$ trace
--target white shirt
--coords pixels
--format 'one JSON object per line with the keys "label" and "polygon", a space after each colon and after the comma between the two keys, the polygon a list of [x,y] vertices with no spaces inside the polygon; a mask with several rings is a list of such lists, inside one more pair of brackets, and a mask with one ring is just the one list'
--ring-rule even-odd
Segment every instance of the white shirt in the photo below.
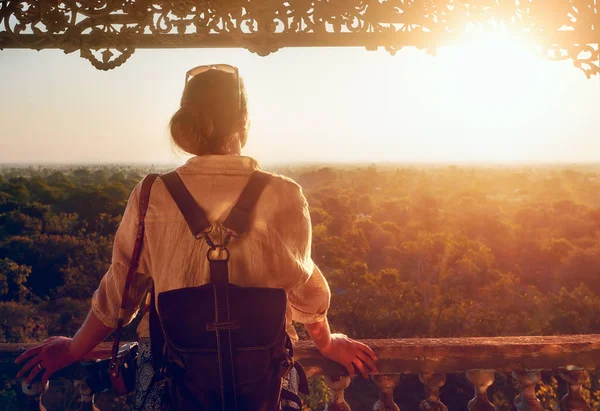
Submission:
{"label": "white shirt", "polygon": [[[311,257],[311,222],[307,203],[299,185],[289,178],[273,174],[257,202],[248,231],[239,238],[233,238],[228,247],[230,253],[229,268],[230,282],[239,286],[284,288],[288,295],[287,330],[294,342],[298,338],[291,322],[312,323],[325,319],[329,307],[330,291],[327,282]],[[125,311],[125,325],[134,318],[141,301],[152,280],[155,285],[155,295],[173,289],[203,285],[209,281],[209,265],[206,257],[208,246],[204,241],[195,239],[162,181],[157,178],[152,188],[139,267],[130,288],[130,303]],[[226,218],[253,171],[259,169],[258,163],[250,157],[227,155],[195,156],[176,170],[196,202],[200,205],[215,228],[211,236],[217,244],[224,234],[219,223]],[[138,224],[138,210],[141,182],[133,189],[115,239],[111,266],[92,297],[92,311],[107,327],[116,327],[121,300]],[[147,313],[137,330],[140,338],[149,336],[148,317]]]}

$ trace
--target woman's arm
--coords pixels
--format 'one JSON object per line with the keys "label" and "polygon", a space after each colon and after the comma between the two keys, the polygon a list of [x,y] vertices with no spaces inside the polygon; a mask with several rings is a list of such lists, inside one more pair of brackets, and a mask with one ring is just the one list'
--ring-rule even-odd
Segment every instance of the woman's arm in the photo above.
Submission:
{"label": "woman's arm", "polygon": [[327,348],[331,343],[331,335],[329,325],[326,316],[324,319],[318,322],[310,324],[304,324],[304,326],[316,347],[320,351]]}
{"label": "woman's arm", "polygon": [[77,360],[81,359],[102,342],[112,333],[114,329],[105,325],[100,321],[92,311],[90,311],[84,323],[76,333],[72,340],[71,347],[71,351]]}
{"label": "woman's arm", "polygon": [[376,355],[367,345],[351,339],[343,334],[331,334],[327,317],[318,322],[310,324],[304,324],[306,329],[318,350],[326,357],[343,365],[347,370],[351,378],[356,374],[355,367],[366,379],[370,373],[378,373],[375,363],[377,359]]}
{"label": "woman's arm", "polygon": [[20,378],[28,373],[27,382],[29,383],[43,370],[42,381],[44,385],[53,373],[74,363],[80,360],[107,337],[109,336],[113,329],[104,325],[95,315],[91,310],[85,321],[73,338],[63,337],[51,337],[47,339],[40,345],[26,351],[17,358],[15,362],[18,364],[26,360],[28,360],[18,373],[16,378]]}

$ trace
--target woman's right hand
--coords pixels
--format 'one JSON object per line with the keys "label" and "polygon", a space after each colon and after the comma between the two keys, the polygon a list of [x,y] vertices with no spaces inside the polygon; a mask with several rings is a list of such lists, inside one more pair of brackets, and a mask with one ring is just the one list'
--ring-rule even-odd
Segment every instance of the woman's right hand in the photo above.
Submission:
{"label": "woman's right hand", "polygon": [[326,357],[344,366],[352,378],[356,372],[357,368],[364,378],[368,378],[370,373],[378,373],[375,363],[377,357],[370,347],[364,344],[347,337],[346,335],[334,333],[326,346],[320,349],[320,352]]}

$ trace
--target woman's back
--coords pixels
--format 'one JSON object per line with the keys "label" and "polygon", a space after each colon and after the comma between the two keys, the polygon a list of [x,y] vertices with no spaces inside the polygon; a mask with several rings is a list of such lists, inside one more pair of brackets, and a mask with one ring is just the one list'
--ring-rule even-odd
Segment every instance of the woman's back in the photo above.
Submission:
{"label": "woman's back", "polygon": [[[230,254],[230,281],[239,286],[282,288],[288,292],[289,306],[287,311],[288,331],[294,341],[297,337],[291,323],[292,318],[301,322],[317,322],[325,316],[329,303],[329,290],[325,280],[311,258],[311,227],[307,204],[300,188],[293,180],[272,174],[268,183],[256,204],[247,233],[238,238],[234,237],[228,246]],[[206,256],[208,245],[201,239],[194,238],[183,216],[161,180],[157,178],[152,189],[147,216],[144,243],[137,277],[132,287],[134,293],[147,287],[150,277],[154,283],[156,294],[173,289],[203,285],[209,281],[209,268]],[[225,219],[254,171],[259,169],[257,162],[249,157],[230,155],[210,155],[194,157],[176,170],[194,199],[214,226],[211,237],[215,243],[221,242],[225,234],[219,223]],[[118,313],[110,311],[121,298],[120,294],[109,290],[122,290],[137,226],[138,186],[133,192],[115,240],[113,264],[94,297],[93,306],[100,319],[115,318]],[[146,317],[137,329],[140,337],[148,337],[148,325]]]}

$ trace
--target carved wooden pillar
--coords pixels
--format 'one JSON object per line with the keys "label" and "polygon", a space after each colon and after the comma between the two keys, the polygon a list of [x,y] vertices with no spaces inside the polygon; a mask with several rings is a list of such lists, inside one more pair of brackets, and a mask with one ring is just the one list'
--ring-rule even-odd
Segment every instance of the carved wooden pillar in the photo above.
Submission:
{"label": "carved wooden pillar", "polygon": [[447,407],[441,402],[439,393],[440,387],[444,385],[446,381],[445,374],[434,373],[432,374],[419,374],[419,380],[425,385],[426,399],[420,403],[420,411],[447,411]]}
{"label": "carved wooden pillar", "polygon": [[399,374],[377,374],[372,376],[372,379],[379,388],[380,393],[379,396],[379,400],[374,404],[373,411],[400,411],[400,409],[394,401],[393,394],[394,389],[399,383]]}
{"label": "carved wooden pillar", "polygon": [[494,372],[474,371],[466,372],[467,379],[474,385],[474,398],[468,402],[468,411],[495,411],[496,407],[490,402],[487,394],[487,390],[494,380]]}
{"label": "carved wooden pillar", "polygon": [[352,379],[348,376],[332,377],[325,376],[324,380],[327,386],[330,388],[332,395],[330,402],[327,407],[327,411],[351,411],[349,404],[345,400],[344,395],[344,391],[349,385]]}
{"label": "carved wooden pillar", "polygon": [[91,389],[84,380],[75,380],[74,383],[75,388],[78,389],[80,396],[80,405],[78,409],[80,411],[99,411],[99,409],[95,406],[94,401],[94,394]]}
{"label": "carved wooden pillar", "polygon": [[24,411],[46,411],[46,409],[42,403],[42,397],[43,393],[48,389],[49,383],[43,384],[40,380],[29,384],[24,380],[22,382],[22,390],[25,395],[27,395],[28,399],[27,405]]}
{"label": "carved wooden pillar", "polygon": [[535,389],[536,385],[541,379],[541,374],[537,371],[516,371],[511,374],[517,381],[517,386],[520,392],[514,400],[514,403],[518,411],[544,411],[541,403],[537,398],[535,394]]}
{"label": "carved wooden pillar", "polygon": [[565,370],[558,373],[561,377],[569,386],[568,392],[560,401],[560,411],[591,411],[591,408],[583,397],[582,392],[582,386],[589,381],[589,373],[585,370]]}

